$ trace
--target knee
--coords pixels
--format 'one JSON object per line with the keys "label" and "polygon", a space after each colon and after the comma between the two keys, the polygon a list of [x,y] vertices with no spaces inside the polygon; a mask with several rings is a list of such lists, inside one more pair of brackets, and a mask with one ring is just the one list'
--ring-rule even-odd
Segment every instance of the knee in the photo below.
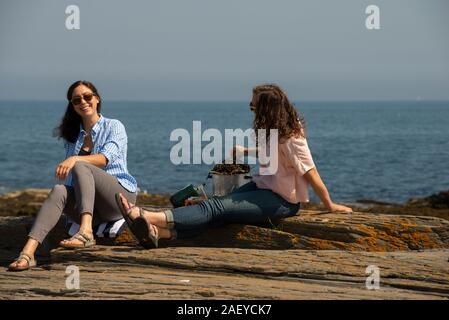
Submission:
{"label": "knee", "polygon": [[77,171],[75,170],[81,170],[85,168],[87,163],[83,161],[77,161],[74,166],[73,169],[73,170]]}
{"label": "knee", "polygon": [[72,169],[72,172],[75,173],[81,172],[86,170],[88,165],[88,163],[83,161],[77,161]]}
{"label": "knee", "polygon": [[67,197],[67,189],[65,185],[59,184],[53,187],[49,195],[49,198],[59,201],[65,201]]}
{"label": "knee", "polygon": [[67,194],[66,187],[65,185],[61,184],[56,184],[52,189],[50,193],[52,195],[65,195]]}
{"label": "knee", "polygon": [[297,204],[291,205],[290,205],[288,209],[289,209],[288,212],[288,217],[291,217],[296,215],[299,214],[300,208],[300,203]]}
{"label": "knee", "polygon": [[226,197],[212,197],[199,203],[198,205],[201,211],[206,215],[215,218],[220,216],[227,211],[227,206],[225,205],[226,201]]}

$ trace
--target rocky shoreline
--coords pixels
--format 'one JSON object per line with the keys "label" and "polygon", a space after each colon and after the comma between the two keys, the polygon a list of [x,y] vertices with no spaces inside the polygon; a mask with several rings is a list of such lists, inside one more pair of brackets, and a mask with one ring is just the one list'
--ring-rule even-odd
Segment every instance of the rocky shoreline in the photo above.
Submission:
{"label": "rocky shoreline", "polygon": [[[354,203],[348,204],[358,212],[365,212],[391,214],[400,214],[422,216],[430,216],[437,217],[449,220],[449,190],[421,198],[412,198],[403,204],[389,203],[368,199],[362,199]],[[38,210],[50,191],[49,189],[25,189],[7,193],[0,194],[0,216],[34,216]],[[162,206],[170,206],[169,194],[157,194],[139,193],[137,202],[139,205]],[[302,209],[324,212],[327,211],[323,205],[314,203],[302,204]]]}
{"label": "rocky shoreline", "polygon": [[[6,266],[17,254],[25,240],[35,214],[50,191],[45,189],[27,189],[0,196],[0,260],[4,268],[0,272],[0,299],[202,299],[206,298],[215,299],[449,299],[449,221],[444,204],[444,193],[438,196],[415,200],[401,206],[373,204],[357,210],[352,214],[330,214],[314,203],[302,207],[300,215],[287,219],[275,226],[256,226],[234,225],[212,229],[197,237],[188,240],[162,241],[159,249],[145,250],[138,247],[127,229],[111,243],[100,240],[95,248],[72,251],[55,248],[58,241],[66,236],[62,221],[48,237],[48,243],[40,248],[39,255],[40,267],[31,271],[19,273],[6,272]],[[65,288],[65,267],[74,264],[81,269],[82,289],[72,291]],[[149,206],[154,210],[163,210],[169,206],[168,196],[139,194],[138,204]],[[380,268],[381,286],[380,290],[368,290],[365,285],[366,269],[370,264]]]}

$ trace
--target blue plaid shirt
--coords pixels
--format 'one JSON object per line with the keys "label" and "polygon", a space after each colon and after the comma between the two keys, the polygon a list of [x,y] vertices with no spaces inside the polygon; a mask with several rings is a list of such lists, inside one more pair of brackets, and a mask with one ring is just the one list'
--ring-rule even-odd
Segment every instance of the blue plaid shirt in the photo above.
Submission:
{"label": "blue plaid shirt", "polygon": [[[102,154],[107,158],[108,162],[104,170],[108,173],[117,178],[118,182],[126,189],[131,192],[137,192],[137,183],[134,177],[129,174],[127,170],[127,136],[124,125],[118,120],[106,118],[100,115],[100,118],[92,129],[92,133],[93,148],[91,154]],[[66,158],[73,156],[78,155],[83,144],[84,139],[87,134],[80,124],[80,132],[76,143],[65,142],[64,146],[66,150]],[[64,184],[68,186],[73,186],[72,175],[70,172]]]}

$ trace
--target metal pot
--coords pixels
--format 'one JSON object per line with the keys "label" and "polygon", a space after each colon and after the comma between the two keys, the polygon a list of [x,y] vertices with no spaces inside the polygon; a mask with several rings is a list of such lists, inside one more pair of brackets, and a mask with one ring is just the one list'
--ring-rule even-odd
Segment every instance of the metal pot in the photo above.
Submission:
{"label": "metal pot", "polygon": [[215,196],[223,196],[233,191],[248,182],[253,178],[246,174],[235,174],[229,175],[225,174],[221,174],[211,171],[209,174],[208,178],[212,178],[212,182],[213,194]]}

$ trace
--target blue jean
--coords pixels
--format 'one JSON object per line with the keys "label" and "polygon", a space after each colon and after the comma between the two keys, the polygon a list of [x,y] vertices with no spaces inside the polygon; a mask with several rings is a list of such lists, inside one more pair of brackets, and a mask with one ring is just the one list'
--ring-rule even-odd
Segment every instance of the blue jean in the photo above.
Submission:
{"label": "blue jean", "polygon": [[268,189],[259,189],[254,182],[249,182],[225,196],[219,197],[213,197],[198,204],[165,211],[168,223],[168,227],[174,231],[174,238],[186,238],[194,236],[209,228],[233,223],[240,224],[263,225],[277,224],[280,219],[296,215],[300,208],[300,203],[294,204],[290,203],[277,194]]}

